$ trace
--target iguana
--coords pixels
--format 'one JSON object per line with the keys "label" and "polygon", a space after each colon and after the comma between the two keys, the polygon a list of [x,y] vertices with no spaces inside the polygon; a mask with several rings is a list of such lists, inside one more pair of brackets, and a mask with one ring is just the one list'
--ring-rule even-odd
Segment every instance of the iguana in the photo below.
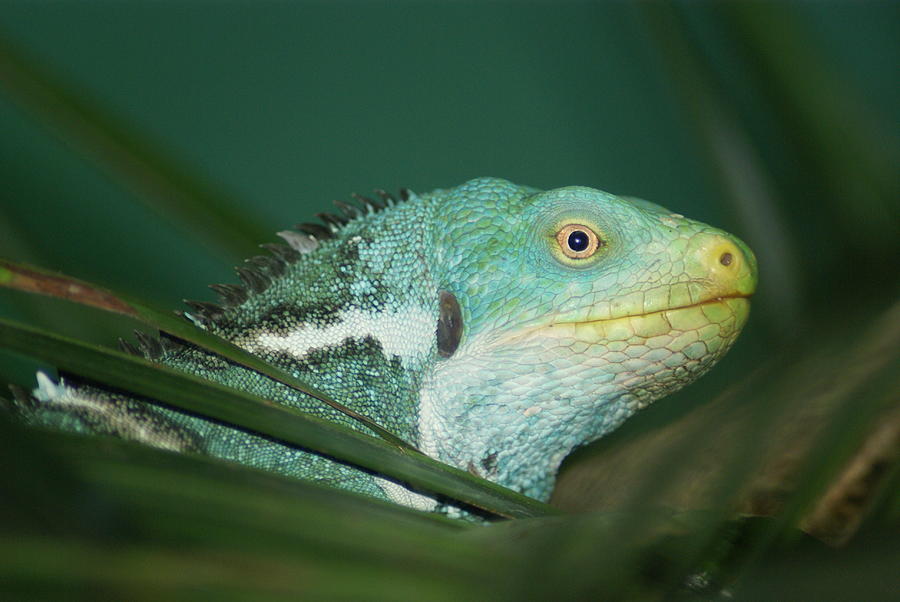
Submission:
{"label": "iguana", "polygon": [[[755,258],[746,245],[734,236],[648,202],[576,186],[543,191],[492,177],[420,195],[403,190],[400,200],[379,190],[377,200],[358,196],[359,205],[336,202],[340,215],[320,214],[323,224],[305,224],[279,234],[287,245],[265,245],[272,255],[254,258],[237,269],[242,285],[213,285],[224,305],[192,301],[188,319],[290,372],[381,425],[434,458],[544,501],[549,498],[560,461],[574,448],[609,433],[639,409],[700,377],[729,349],[745,323],[757,278]],[[39,373],[37,387],[19,409],[28,423],[96,434],[110,434],[173,450],[199,452],[279,473],[319,481],[426,510],[444,509],[435,499],[394,482],[223,424],[167,409],[63,375],[57,383]],[[360,429],[360,424],[338,411],[262,375],[172,337],[139,335],[137,346],[124,342],[124,348],[162,363]]]}

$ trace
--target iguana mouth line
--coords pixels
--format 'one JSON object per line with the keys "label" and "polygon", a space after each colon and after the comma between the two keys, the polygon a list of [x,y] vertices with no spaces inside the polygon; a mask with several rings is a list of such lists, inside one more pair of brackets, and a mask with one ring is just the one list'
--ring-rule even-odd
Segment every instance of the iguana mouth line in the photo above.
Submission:
{"label": "iguana mouth line", "polygon": [[750,299],[753,294],[738,294],[724,295],[689,304],[665,308],[649,312],[634,314],[628,314],[616,317],[606,318],[594,320],[589,320],[569,322],[561,322],[557,324],[592,324],[607,323],[630,318],[636,318],[647,317],[664,313],[694,308],[722,303],[728,300],[737,299]]}
{"label": "iguana mouth line", "polygon": [[559,327],[572,327],[580,325],[601,324],[611,324],[632,318],[645,318],[656,315],[710,305],[720,304],[729,300],[748,299],[753,295],[736,293],[706,299],[700,302],[667,308],[639,314],[632,314],[609,318],[593,320],[550,322],[523,330],[512,337],[503,337],[493,342],[494,345],[512,340],[538,332],[550,330]]}

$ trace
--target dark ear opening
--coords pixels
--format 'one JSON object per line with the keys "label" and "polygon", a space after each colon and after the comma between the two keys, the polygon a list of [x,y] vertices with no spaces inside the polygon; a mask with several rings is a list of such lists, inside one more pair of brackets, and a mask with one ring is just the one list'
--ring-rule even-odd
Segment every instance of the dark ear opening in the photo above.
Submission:
{"label": "dark ear opening", "polygon": [[445,291],[440,291],[440,313],[436,330],[438,351],[441,357],[451,357],[459,345],[462,336],[463,326],[460,306],[456,298],[452,293]]}

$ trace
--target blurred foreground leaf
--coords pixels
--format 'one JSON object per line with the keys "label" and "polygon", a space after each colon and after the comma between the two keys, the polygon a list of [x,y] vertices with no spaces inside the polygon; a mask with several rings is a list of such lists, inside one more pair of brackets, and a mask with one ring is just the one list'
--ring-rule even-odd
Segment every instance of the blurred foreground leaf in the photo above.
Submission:
{"label": "blurred foreground leaf", "polygon": [[[895,566],[890,556],[900,513],[888,511],[896,505],[897,457],[883,457],[880,478],[865,480],[870,486],[858,525],[870,548],[849,537],[846,548],[835,551],[799,534],[798,525],[809,529],[808,512],[838,483],[876,428],[889,423],[897,407],[900,308],[892,308],[865,329],[855,324],[839,335],[821,338],[816,352],[774,358],[716,401],[656,431],[624,430],[599,444],[594,462],[577,465],[563,474],[562,480],[583,477],[575,498],[557,498],[562,507],[592,511],[586,514],[522,519],[484,526],[466,526],[353,495],[203,458],[181,456],[120,441],[24,432],[18,426],[0,437],[8,476],[2,496],[16,511],[5,510],[0,541],[0,571],[17,592],[69,591],[72,586],[131,598],[138,591],[168,598],[208,592],[223,596],[330,596],[372,599],[492,599],[496,600],[667,599],[791,599],[825,592],[820,599],[882,599]],[[734,521],[740,511],[774,516],[750,521]],[[836,570],[845,558],[861,570],[843,576]],[[77,561],[61,563],[61,554],[77,554]],[[117,363],[109,352],[100,362]],[[355,433],[385,448],[386,443]],[[154,367],[156,381],[166,377]]]}
{"label": "blurred foreground leaf", "polygon": [[226,340],[199,328],[180,318],[127,295],[113,292],[83,281],[35,267],[0,259],[0,286],[20,291],[40,294],[123,315],[143,322],[157,329],[216,353],[236,363],[254,370],[323,402],[359,422],[386,440],[398,446],[409,448],[409,444],[386,430],[367,417],[335,401],[323,392]]}
{"label": "blurred foreground leaf", "polygon": [[764,84],[762,88],[772,100],[771,106],[785,125],[808,168],[802,171],[819,175],[822,180],[811,182],[821,194],[816,198],[836,215],[849,231],[865,232],[868,246],[882,252],[896,249],[896,238],[900,223],[897,201],[900,196],[900,141],[892,137],[883,121],[887,118],[873,111],[852,81],[841,77],[828,62],[805,28],[796,8],[777,3],[733,3],[722,3],[720,8],[727,24],[734,28],[734,39],[753,60],[751,64]]}
{"label": "blurred foreground leaf", "polygon": [[473,588],[472,578],[481,574],[473,546],[445,537],[461,528],[457,523],[343,491],[273,475],[203,457],[182,456],[115,439],[91,439],[67,434],[31,432],[26,440],[18,427],[2,420],[1,456],[5,471],[35,465],[40,452],[46,488],[22,500],[22,482],[3,481],[0,505],[5,511],[0,538],[0,588],[7,595],[39,594],[43,598],[80,592],[86,596],[104,594],[115,599],[158,599],[199,593],[256,596],[300,594],[394,599],[420,592],[430,598],[449,599]]}
{"label": "blurred foreground leaf", "polygon": [[503,516],[520,517],[554,513],[553,509],[539,502],[463,471],[448,466],[412,450],[399,448],[355,430],[241,391],[234,390],[139,358],[74,341],[0,319],[0,347],[31,355],[56,365],[61,369],[113,387],[158,400],[175,408],[202,415],[279,440],[287,444],[302,447],[394,478],[420,489],[444,495],[483,510]]}
{"label": "blurred foreground leaf", "polygon": [[683,510],[717,508],[725,517],[736,511],[752,515],[779,516],[777,534],[799,526],[835,545],[848,541],[881,497],[890,493],[885,486],[897,468],[900,451],[900,417],[897,394],[900,389],[900,304],[895,304],[869,323],[849,323],[836,333],[806,333],[816,342],[808,351],[788,347],[716,399],[661,427],[641,430],[640,417],[584,453],[563,472],[554,502],[571,511],[602,510],[609,512],[651,502]]}
{"label": "blurred foreground leaf", "polygon": [[99,165],[121,181],[142,199],[166,217],[174,218],[194,236],[213,244],[239,260],[257,253],[257,245],[269,236],[268,229],[260,225],[253,216],[231,208],[237,204],[227,199],[225,193],[191,173],[132,129],[119,122],[98,106],[58,81],[45,70],[23,55],[0,36],[0,82],[3,90],[57,134],[62,140],[93,159]]}

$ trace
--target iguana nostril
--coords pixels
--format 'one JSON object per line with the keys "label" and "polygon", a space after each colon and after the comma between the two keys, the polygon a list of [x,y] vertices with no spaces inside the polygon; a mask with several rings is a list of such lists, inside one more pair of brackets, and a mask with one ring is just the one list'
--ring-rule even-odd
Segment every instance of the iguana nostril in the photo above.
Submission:
{"label": "iguana nostril", "polygon": [[733,255],[729,252],[725,252],[720,256],[719,261],[722,265],[727,266],[731,265],[733,261]]}

